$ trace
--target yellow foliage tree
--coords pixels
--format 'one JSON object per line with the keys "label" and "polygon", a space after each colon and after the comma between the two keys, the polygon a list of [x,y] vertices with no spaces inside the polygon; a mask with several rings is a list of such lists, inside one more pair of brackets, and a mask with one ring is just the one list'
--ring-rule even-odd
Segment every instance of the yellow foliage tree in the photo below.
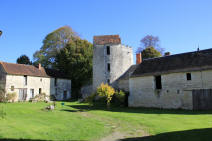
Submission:
{"label": "yellow foliage tree", "polygon": [[115,94],[115,92],[114,88],[110,86],[107,84],[102,83],[97,89],[97,93],[99,96],[106,97],[107,103],[107,107],[111,106],[110,105],[110,103],[114,94]]}

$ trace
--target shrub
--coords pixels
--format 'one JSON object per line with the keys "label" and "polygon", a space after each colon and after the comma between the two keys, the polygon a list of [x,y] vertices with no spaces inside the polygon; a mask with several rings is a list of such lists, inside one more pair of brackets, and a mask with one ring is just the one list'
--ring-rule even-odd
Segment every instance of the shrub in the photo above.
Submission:
{"label": "shrub", "polygon": [[101,97],[106,98],[107,105],[108,109],[110,107],[110,103],[115,92],[114,88],[110,86],[107,84],[102,83],[97,89],[97,95]]}
{"label": "shrub", "polygon": [[95,101],[97,94],[98,93],[94,93],[85,98],[85,102],[87,102],[91,104],[93,104]]}
{"label": "shrub", "polygon": [[6,94],[6,101],[10,101],[14,102],[17,96],[16,92],[12,92],[14,93],[10,93]]}
{"label": "shrub", "polygon": [[126,93],[125,95],[125,91],[124,93],[121,89],[120,91],[116,91],[114,95],[114,101],[113,102],[117,105],[124,105],[125,101]]}
{"label": "shrub", "polygon": [[49,100],[49,96],[48,96],[44,93],[43,93],[36,95],[33,99],[32,97],[32,101],[37,101],[41,102]]}

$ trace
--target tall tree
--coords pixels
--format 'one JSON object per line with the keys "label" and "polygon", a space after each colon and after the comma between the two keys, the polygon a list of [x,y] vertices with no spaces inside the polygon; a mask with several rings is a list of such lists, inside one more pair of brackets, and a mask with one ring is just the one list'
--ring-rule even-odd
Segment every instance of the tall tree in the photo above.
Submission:
{"label": "tall tree", "polygon": [[158,57],[162,56],[162,55],[164,51],[164,49],[160,47],[159,41],[160,43],[159,37],[150,35],[148,35],[146,36],[140,40],[140,44],[141,46],[137,49],[137,53],[141,52],[142,54],[142,58],[144,59]]}
{"label": "tall tree", "polygon": [[68,26],[63,26],[52,32],[47,35],[43,41],[43,46],[39,49],[41,50],[36,51],[33,56],[34,62],[35,64],[40,63],[45,67],[50,67],[48,66],[54,67],[55,59],[56,56],[60,49],[64,48],[69,41],[75,38],[79,38],[78,34],[72,30],[72,28]]}
{"label": "tall tree", "polygon": [[29,58],[29,57],[25,55],[21,55],[17,60],[16,62],[19,64],[24,64],[31,65],[32,63]]}
{"label": "tall tree", "polygon": [[160,52],[153,47],[149,47],[145,48],[141,53],[142,53],[142,59],[146,59],[158,57],[162,56]]}
{"label": "tall tree", "polygon": [[72,94],[76,96],[74,97],[78,97],[79,91],[81,86],[89,80],[91,79],[92,75],[92,63],[93,51],[92,44],[87,41],[88,40],[84,40],[77,38],[75,39],[74,39],[65,46],[65,48],[61,49],[59,53],[57,54],[55,62],[56,64],[56,68],[63,71],[68,76],[69,76],[72,81],[72,89],[73,93]]}

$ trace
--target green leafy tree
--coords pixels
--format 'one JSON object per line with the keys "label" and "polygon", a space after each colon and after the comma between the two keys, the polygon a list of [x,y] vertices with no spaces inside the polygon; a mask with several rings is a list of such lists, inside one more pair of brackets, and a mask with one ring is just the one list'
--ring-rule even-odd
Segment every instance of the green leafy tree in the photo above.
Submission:
{"label": "green leafy tree", "polygon": [[29,58],[29,57],[25,55],[21,55],[17,60],[16,62],[19,64],[24,64],[31,65],[32,63]]}
{"label": "green leafy tree", "polygon": [[54,67],[55,62],[55,58],[57,54],[60,50],[61,49],[65,47],[69,42],[75,38],[79,38],[78,34],[72,30],[72,28],[68,26],[63,26],[52,32],[47,35],[43,41],[43,46],[39,49],[41,50],[36,51],[33,56],[34,61],[34,65],[35,64],[41,63],[43,67],[50,67],[48,66]]}
{"label": "green leafy tree", "polygon": [[71,94],[75,95],[76,98],[78,98],[78,94],[81,87],[84,84],[89,80],[91,79],[92,75],[92,67],[93,47],[91,43],[86,40],[81,40],[83,39],[76,38],[71,41],[62,49],[60,51],[56,56],[55,65],[56,63],[56,68],[64,72],[72,81],[72,89],[73,93]]}
{"label": "green leafy tree", "polygon": [[141,53],[142,53],[142,58],[145,59],[151,58],[160,57],[162,56],[160,52],[153,47],[149,47],[145,48]]}

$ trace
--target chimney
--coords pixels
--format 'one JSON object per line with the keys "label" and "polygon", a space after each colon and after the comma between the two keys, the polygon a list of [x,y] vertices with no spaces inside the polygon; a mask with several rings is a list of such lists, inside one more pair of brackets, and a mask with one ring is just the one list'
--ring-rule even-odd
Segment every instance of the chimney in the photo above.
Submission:
{"label": "chimney", "polygon": [[136,56],[136,64],[138,64],[142,63],[142,58],[141,53],[137,53]]}
{"label": "chimney", "polygon": [[40,63],[38,64],[38,68],[40,71],[42,67]]}
{"label": "chimney", "polygon": [[165,52],[164,56],[168,56],[172,54],[169,52]]}

